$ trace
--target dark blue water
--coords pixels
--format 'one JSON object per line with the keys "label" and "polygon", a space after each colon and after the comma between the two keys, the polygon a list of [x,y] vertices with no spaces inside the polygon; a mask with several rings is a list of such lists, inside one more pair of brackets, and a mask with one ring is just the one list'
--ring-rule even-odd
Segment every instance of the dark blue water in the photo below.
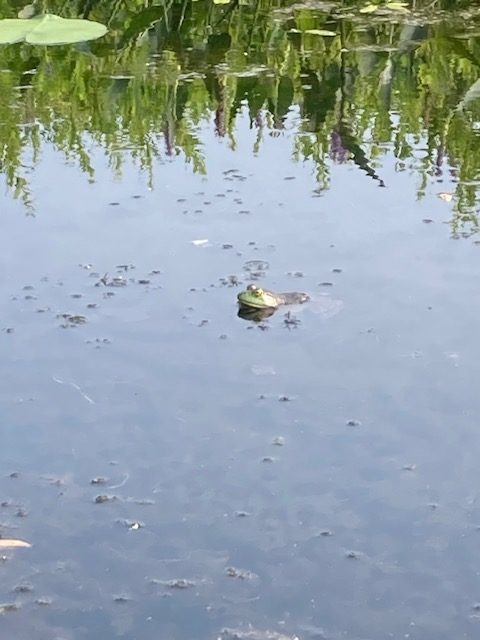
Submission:
{"label": "dark blue water", "polygon": [[[236,151],[214,136],[209,122],[200,129],[208,176],[194,175],[181,157],[154,165],[153,191],[136,167],[126,164],[122,178],[114,181],[100,149],[93,152],[97,180],[91,184],[47,145],[31,181],[36,216],[26,216],[21,204],[3,193],[0,263],[1,329],[0,534],[30,541],[33,548],[5,552],[0,567],[0,603],[16,603],[19,609],[0,616],[1,637],[21,639],[215,639],[223,627],[266,629],[303,638],[400,639],[477,638],[480,547],[478,341],[478,247],[472,239],[453,240],[447,224],[453,206],[436,196],[455,185],[431,183],[423,200],[417,200],[417,176],[396,170],[391,148],[380,162],[385,189],[353,165],[330,165],[331,189],[318,193],[313,165],[291,160],[296,116],[280,137],[266,137],[259,152],[252,155],[256,135],[245,114],[238,119]],[[282,309],[259,325],[237,318],[236,295],[250,280],[253,259],[264,261],[260,282],[271,289],[308,291],[315,301],[293,314],[300,323],[287,327]],[[344,304],[337,314],[321,313],[324,296]],[[230,275],[241,284],[228,287]],[[104,494],[112,500],[95,503]]]}

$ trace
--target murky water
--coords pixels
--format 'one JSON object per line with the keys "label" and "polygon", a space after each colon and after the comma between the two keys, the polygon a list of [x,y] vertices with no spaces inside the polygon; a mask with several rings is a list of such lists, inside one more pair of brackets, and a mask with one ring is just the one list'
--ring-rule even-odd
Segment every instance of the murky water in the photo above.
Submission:
{"label": "murky water", "polygon": [[[475,237],[451,237],[452,203],[437,196],[457,189],[457,171],[444,160],[441,182],[432,177],[418,200],[418,172],[399,172],[395,144],[387,142],[375,169],[386,187],[352,162],[329,164],[330,189],[318,189],[318,166],[310,159],[294,161],[291,154],[304,121],[293,107],[279,135],[267,135],[253,154],[258,137],[245,104],[235,117],[235,148],[215,133],[213,113],[195,129],[208,165],[207,175],[194,174],[181,156],[155,160],[150,178],[128,159],[116,180],[97,140],[84,137],[97,174],[91,184],[46,141],[29,181],[36,216],[25,215],[25,204],[3,193],[0,263],[1,327],[0,535],[31,541],[33,548],[5,551],[0,560],[0,624],[2,637],[46,639],[216,639],[224,628],[269,630],[306,639],[476,638],[479,621],[480,508],[477,370],[480,357],[478,287],[479,248]],[[286,316],[287,308],[257,324],[237,317],[236,295],[252,279],[278,291],[308,291],[314,300]],[[412,168],[428,143],[422,134],[410,142]]]}

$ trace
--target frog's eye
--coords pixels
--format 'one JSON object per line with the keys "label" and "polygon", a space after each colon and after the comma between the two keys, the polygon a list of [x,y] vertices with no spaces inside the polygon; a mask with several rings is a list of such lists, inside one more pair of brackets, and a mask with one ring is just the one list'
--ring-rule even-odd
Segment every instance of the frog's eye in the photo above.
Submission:
{"label": "frog's eye", "polygon": [[263,296],[264,292],[263,289],[259,288],[255,288],[255,290],[254,292],[257,297],[259,297]]}
{"label": "frog's eye", "polygon": [[252,292],[256,292],[257,288],[254,284],[250,284],[247,286],[247,290]]}

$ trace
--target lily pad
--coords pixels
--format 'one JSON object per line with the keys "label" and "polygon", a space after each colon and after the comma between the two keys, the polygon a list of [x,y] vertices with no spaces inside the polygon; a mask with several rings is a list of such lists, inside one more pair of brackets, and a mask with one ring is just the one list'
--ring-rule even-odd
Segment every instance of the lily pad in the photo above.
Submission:
{"label": "lily pad", "polygon": [[45,14],[28,20],[18,19],[8,19],[0,20],[0,44],[10,44],[25,41],[30,44],[41,45],[53,45],[68,44],[96,39],[102,37],[107,31],[107,27],[97,22],[79,19],[65,19],[52,14]]}
{"label": "lily pad", "polygon": [[9,44],[24,41],[29,33],[39,24],[41,18],[37,17],[29,20],[17,19],[6,19],[0,20],[0,44]]}

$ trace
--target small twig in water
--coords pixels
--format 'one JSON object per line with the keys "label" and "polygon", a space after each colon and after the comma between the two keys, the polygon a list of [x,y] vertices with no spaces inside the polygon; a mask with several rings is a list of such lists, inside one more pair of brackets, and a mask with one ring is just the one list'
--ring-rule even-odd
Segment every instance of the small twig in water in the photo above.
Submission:
{"label": "small twig in water", "polygon": [[125,477],[119,484],[110,486],[107,488],[112,489],[117,489],[122,487],[125,485],[129,478],[130,477],[128,473],[127,473]]}
{"label": "small twig in water", "polygon": [[72,382],[66,382],[57,378],[54,376],[52,376],[52,379],[56,382],[63,385],[64,384],[71,386],[78,391],[83,398],[88,402],[91,404],[95,404],[95,401],[82,391],[82,390],[76,383]]}

